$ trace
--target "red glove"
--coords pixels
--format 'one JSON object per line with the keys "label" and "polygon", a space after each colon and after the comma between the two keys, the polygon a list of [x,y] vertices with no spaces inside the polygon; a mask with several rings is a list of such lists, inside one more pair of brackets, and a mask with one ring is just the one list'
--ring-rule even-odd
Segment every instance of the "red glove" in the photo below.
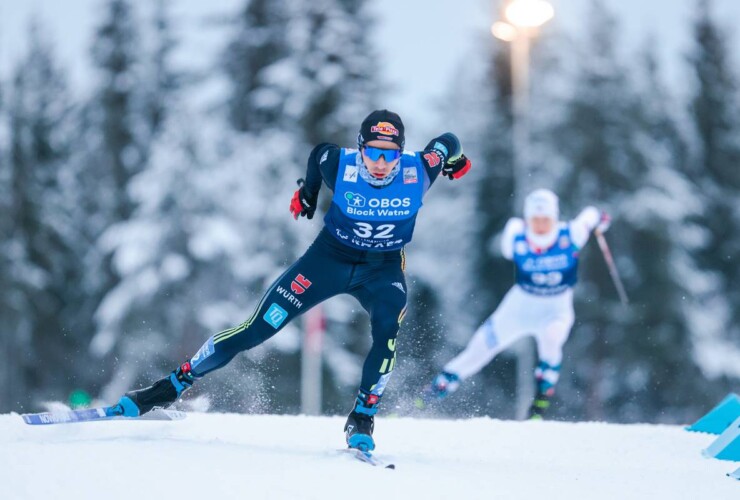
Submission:
{"label": "red glove", "polygon": [[307,217],[308,219],[312,219],[316,210],[316,199],[307,196],[303,179],[299,179],[298,182],[300,189],[296,190],[291,200],[290,206],[290,210],[296,220],[301,216]]}
{"label": "red glove", "polygon": [[447,162],[442,169],[442,174],[446,176],[451,180],[460,178],[470,171],[472,165],[469,159],[463,154],[458,157],[455,162]]}

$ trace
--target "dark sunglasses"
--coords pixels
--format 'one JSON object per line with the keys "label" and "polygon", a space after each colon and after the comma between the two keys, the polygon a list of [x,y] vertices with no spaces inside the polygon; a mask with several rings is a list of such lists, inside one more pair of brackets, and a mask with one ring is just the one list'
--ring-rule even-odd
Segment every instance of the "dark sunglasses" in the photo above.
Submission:
{"label": "dark sunglasses", "polygon": [[378,161],[382,155],[387,163],[389,163],[398,159],[401,155],[401,151],[393,149],[384,149],[376,148],[368,146],[364,146],[363,151],[367,157],[374,161]]}

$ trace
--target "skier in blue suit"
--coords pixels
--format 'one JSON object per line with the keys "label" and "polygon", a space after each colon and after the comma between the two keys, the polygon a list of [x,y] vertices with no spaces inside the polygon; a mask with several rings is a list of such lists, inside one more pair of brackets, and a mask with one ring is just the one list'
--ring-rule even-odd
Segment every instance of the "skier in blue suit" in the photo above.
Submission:
{"label": "skier in blue suit", "polygon": [[573,289],[577,281],[577,272],[580,253],[594,230],[604,233],[610,226],[610,216],[592,206],[586,207],[573,221],[559,221],[559,199],[551,190],[539,189],[527,195],[524,205],[524,218],[511,218],[505,226],[501,240],[502,256],[514,262],[516,282],[492,314],[478,328],[463,351],[447,363],[425,391],[424,397],[427,401],[444,398],[458,389],[461,382],[476,374],[496,356],[515,342],[526,336],[533,336],[536,342],[539,360],[535,370],[536,396],[530,408],[529,419],[542,419],[548,408],[559,378],[564,346],[574,322]]}
{"label": "skier in blue suit", "polygon": [[322,181],[333,191],[332,203],[324,219],[325,225],[308,250],[269,287],[249,319],[240,325],[212,335],[195,354],[168,376],[143,389],[126,393],[118,402],[118,407],[124,416],[138,416],[156,408],[170,406],[201,377],[226,365],[238,353],[259,345],[277,333],[289,322],[315,305],[335,295],[346,293],[355,297],[370,316],[373,343],[364,363],[359,391],[345,425],[345,437],[350,447],[368,451],[376,447],[373,438],[374,416],[396,362],[396,336],[406,311],[407,289],[404,275],[405,261],[404,247],[412,238],[416,218],[425,195],[440,173],[451,179],[463,177],[471,167],[456,136],[448,132],[432,140],[422,152],[404,152],[404,126],[398,114],[385,110],[373,111],[362,123],[356,151],[325,143],[316,146],[309,155],[305,181],[292,197],[290,209],[294,217],[313,218]]}

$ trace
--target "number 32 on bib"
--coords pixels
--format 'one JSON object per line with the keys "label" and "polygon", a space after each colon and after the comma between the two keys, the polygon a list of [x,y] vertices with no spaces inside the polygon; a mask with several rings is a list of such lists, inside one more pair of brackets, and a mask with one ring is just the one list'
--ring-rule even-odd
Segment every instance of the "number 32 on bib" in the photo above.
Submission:
{"label": "number 32 on bib", "polygon": [[361,238],[384,239],[394,238],[392,232],[395,228],[395,224],[381,224],[375,227],[371,224],[363,222],[356,222],[355,224],[357,227],[352,230],[357,236]]}

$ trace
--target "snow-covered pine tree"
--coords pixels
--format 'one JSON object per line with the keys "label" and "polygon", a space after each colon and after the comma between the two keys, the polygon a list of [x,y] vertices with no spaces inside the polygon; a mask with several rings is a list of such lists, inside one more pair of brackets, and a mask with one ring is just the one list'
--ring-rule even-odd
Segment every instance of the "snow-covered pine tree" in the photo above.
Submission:
{"label": "snow-covered pine tree", "polygon": [[134,141],[141,154],[140,164],[125,182],[125,190],[133,209],[129,217],[114,222],[105,229],[99,240],[99,247],[102,253],[109,256],[118,280],[106,293],[96,312],[98,331],[90,349],[98,358],[114,354],[118,361],[114,375],[101,390],[102,400],[115,400],[122,392],[161,374],[174,363],[172,357],[184,358],[182,337],[191,330],[193,305],[185,297],[190,290],[184,280],[191,270],[185,238],[182,234],[187,226],[188,205],[182,207],[182,202],[193,195],[191,170],[197,170],[197,147],[189,135],[189,124],[195,122],[182,103],[177,101],[181,73],[173,69],[170,59],[177,42],[173,33],[168,0],[158,0],[154,6],[150,31],[142,30],[142,37],[151,40],[151,50],[130,67],[129,77],[137,81],[136,90],[129,93],[127,109],[130,123],[138,124]]}
{"label": "snow-covered pine tree", "polygon": [[694,235],[701,230],[692,221],[701,208],[701,202],[684,172],[689,159],[687,143],[679,127],[678,100],[663,81],[654,50],[655,44],[648,40],[642,53],[638,56],[636,96],[639,113],[635,113],[633,142],[646,160],[646,169],[636,180],[636,188],[627,198],[623,218],[633,233],[629,238],[629,259],[637,272],[632,281],[631,298],[635,312],[634,323],[624,335],[631,336],[619,352],[634,378],[640,375],[646,379],[646,387],[636,390],[631,387],[611,403],[613,418],[620,420],[652,419],[659,422],[684,422],[693,420],[707,407],[724,395],[721,388],[712,386],[689,355],[693,348],[687,313],[695,302],[692,296],[692,280],[697,274],[688,257],[695,244]]}
{"label": "snow-covered pine tree", "polygon": [[[10,252],[13,244],[11,237],[13,222],[11,211],[12,193],[11,181],[12,171],[8,153],[9,143],[8,119],[5,104],[5,82],[0,79],[0,287],[8,292],[0,296],[0,322],[13,329],[19,320],[19,314],[14,302],[16,302],[11,291],[12,277],[12,260]],[[3,366],[3,375],[6,380],[10,380],[17,369],[17,364],[12,355],[14,338],[10,335],[5,335],[0,338],[0,366]],[[0,411],[9,411],[11,407],[11,402],[15,400],[16,384],[5,384],[0,390]]]}
{"label": "snow-covered pine tree", "polygon": [[281,120],[285,96],[278,86],[270,85],[270,78],[266,73],[277,63],[289,56],[289,47],[285,28],[290,18],[290,13],[285,0],[246,0],[237,19],[232,25],[232,33],[228,45],[222,54],[221,65],[228,81],[228,95],[226,101],[226,111],[231,128],[240,132],[259,131],[272,126]]}
{"label": "snow-covered pine tree", "polygon": [[378,84],[375,76],[377,64],[375,52],[368,39],[373,22],[367,10],[367,0],[319,0],[309,3],[297,1],[292,2],[293,15],[289,26],[291,49],[291,60],[296,66],[296,78],[290,82],[290,88],[285,105],[285,118],[298,124],[302,138],[306,145],[314,145],[324,141],[354,147],[360,122],[374,108]]}
{"label": "snow-covered pine tree", "polygon": [[694,265],[704,274],[691,282],[691,289],[698,302],[689,315],[690,324],[694,337],[694,357],[706,375],[714,379],[727,376],[736,379],[740,376],[740,290],[737,285],[740,275],[740,212],[740,110],[738,74],[733,62],[728,28],[724,28],[713,18],[710,0],[699,0],[693,27],[693,45],[688,58],[694,82],[689,112],[695,136],[696,152],[686,170],[701,200],[702,211],[694,220],[704,230],[697,234],[699,242],[692,254]]}
{"label": "snow-covered pine tree", "polygon": [[100,128],[100,142],[98,146],[100,182],[106,184],[108,189],[104,196],[107,201],[105,205],[111,223],[128,219],[135,208],[126,190],[129,180],[143,169],[141,142],[137,136],[140,132],[141,117],[135,115],[138,100],[137,88],[140,83],[138,44],[138,24],[129,0],[106,0],[103,23],[98,27],[92,47],[93,60],[99,76],[99,85],[94,100],[97,111],[94,120]]}
{"label": "snow-covered pine tree", "polygon": [[[108,401],[131,387],[135,372],[145,376],[157,368],[154,364],[158,350],[144,348],[147,333],[152,346],[175,341],[180,337],[163,326],[173,318],[167,316],[158,287],[172,279],[182,269],[181,262],[166,257],[178,254],[173,250],[156,244],[158,238],[167,239],[167,234],[151,234],[161,228],[156,220],[145,219],[151,213],[140,214],[139,204],[159,202],[138,195],[135,184],[152,166],[150,157],[159,137],[164,131],[176,91],[178,74],[167,65],[176,41],[170,30],[169,12],[165,0],[155,6],[152,32],[142,30],[139,15],[128,0],[108,0],[101,25],[97,29],[92,51],[99,82],[93,97],[84,114],[87,150],[79,159],[82,178],[94,178],[94,185],[85,186],[93,196],[88,205],[97,212],[91,232],[96,242],[94,263],[88,267],[91,274],[100,273],[104,277],[96,282],[98,302],[95,313],[97,331],[89,350],[98,360],[119,359],[106,376],[101,378],[103,395]],[[146,273],[152,269],[141,264],[147,262],[146,256],[158,250],[164,252],[155,259],[154,270],[162,275],[161,282]],[[151,59],[146,58],[141,41],[147,34],[152,41]],[[175,189],[172,181],[162,187],[165,191]],[[154,184],[158,182],[155,175],[143,177]],[[128,234],[129,240],[119,239],[120,234]]]}
{"label": "snow-covered pine tree", "polygon": [[176,70],[172,66],[171,59],[178,45],[173,29],[171,15],[171,0],[155,0],[152,26],[154,45],[148,67],[150,73],[146,79],[148,90],[145,100],[146,104],[145,114],[148,122],[150,140],[154,140],[164,128],[170,108],[174,108],[176,104],[176,98],[185,77],[185,72]]}
{"label": "snow-covered pine tree", "polygon": [[[69,366],[71,353],[78,352],[86,336],[84,331],[73,331],[69,321],[77,312],[75,303],[70,302],[79,295],[72,290],[81,282],[81,267],[73,246],[78,235],[70,224],[71,204],[66,192],[66,181],[70,173],[66,162],[72,147],[71,103],[64,74],[56,61],[51,42],[42,35],[41,25],[34,20],[29,30],[29,49],[15,69],[8,111],[10,148],[4,180],[9,191],[9,221],[5,220],[4,256],[9,267],[6,275],[9,306],[13,312],[1,321],[6,325],[7,361],[14,387],[13,404],[26,408],[34,397],[66,399],[70,379],[77,382],[78,368],[65,369],[69,377],[61,379],[54,374],[56,368]],[[38,370],[40,365],[51,369]]]}
{"label": "snow-covered pine tree", "polygon": [[[589,34],[580,55],[572,97],[566,102],[566,116],[551,136],[558,142],[552,146],[571,167],[562,179],[560,192],[564,216],[571,217],[584,206],[592,204],[611,213],[615,222],[607,235],[632,302],[627,309],[620,305],[597,246],[593,242],[583,251],[579,285],[576,291],[577,322],[566,348],[559,396],[562,404],[557,413],[563,417],[631,421],[654,419],[673,422],[684,420],[691,410],[690,402],[679,394],[692,384],[675,373],[687,373],[688,380],[698,378],[696,367],[685,356],[690,342],[681,311],[686,297],[683,278],[674,273],[683,251],[678,247],[685,236],[683,223],[697,207],[685,179],[680,173],[685,147],[670,114],[671,105],[650,61],[641,68],[646,75],[640,87],[630,78],[617,50],[616,21],[599,1],[592,6]],[[662,305],[654,305],[655,297],[661,297]],[[670,407],[672,413],[660,413]]]}
{"label": "snow-covered pine tree", "polygon": [[[620,63],[615,47],[616,21],[600,2],[593,2],[589,14],[590,21],[585,43],[581,43],[570,97],[565,104],[565,116],[550,134],[555,142],[551,149],[562,156],[567,169],[563,174],[556,190],[560,194],[562,219],[573,218],[585,205],[594,205],[609,212],[615,221],[608,237],[629,291],[632,292],[633,273],[627,273],[624,264],[630,261],[628,243],[632,233],[623,213],[625,199],[638,187],[634,182],[646,168],[646,161],[632,142],[636,103],[633,87]],[[565,347],[561,381],[558,390],[563,415],[573,418],[607,419],[609,400],[624,394],[623,382],[631,383],[628,377],[616,377],[624,368],[618,356],[623,342],[633,340],[635,336],[627,336],[635,314],[634,305],[627,313],[621,309],[598,248],[592,243],[582,253],[575,307],[577,322]],[[634,390],[639,390],[648,382],[645,377],[636,380]]]}
{"label": "snow-covered pine tree", "polygon": [[[85,197],[81,205],[89,218],[85,233],[93,243],[88,253],[85,267],[87,292],[96,316],[100,313],[99,306],[107,300],[111,291],[119,284],[121,277],[114,264],[114,249],[105,247],[101,238],[110,227],[131,217],[136,206],[128,190],[130,180],[144,168],[144,145],[139,134],[146,130],[141,114],[136,111],[141,110],[138,41],[138,24],[129,0],[106,0],[92,44],[91,52],[96,78],[92,94],[81,113],[80,150],[75,153],[74,161],[77,165],[79,187]],[[97,356],[102,354],[113,355],[116,341],[122,332],[103,329],[98,326],[89,351]],[[112,376],[116,369],[111,369],[107,376]],[[99,377],[101,383],[106,383],[105,377]]]}

